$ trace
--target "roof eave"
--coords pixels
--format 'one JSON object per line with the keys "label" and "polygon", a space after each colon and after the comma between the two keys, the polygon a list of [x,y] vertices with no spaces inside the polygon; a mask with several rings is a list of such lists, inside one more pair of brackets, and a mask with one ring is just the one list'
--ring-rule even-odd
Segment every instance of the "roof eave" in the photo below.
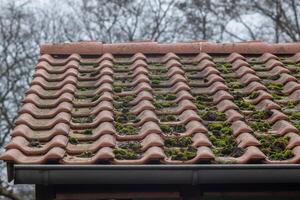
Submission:
{"label": "roof eave", "polygon": [[296,164],[264,165],[266,164],[220,165],[171,165],[28,165],[18,164],[14,166],[14,179],[16,184],[41,184],[45,185],[68,184],[188,184],[192,185],[207,184],[235,184],[271,183],[300,183],[300,165]]}

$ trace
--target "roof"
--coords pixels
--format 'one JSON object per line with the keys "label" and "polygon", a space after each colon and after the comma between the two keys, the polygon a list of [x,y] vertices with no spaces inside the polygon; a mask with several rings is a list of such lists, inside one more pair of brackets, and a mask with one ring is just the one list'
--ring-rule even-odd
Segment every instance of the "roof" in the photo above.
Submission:
{"label": "roof", "polygon": [[10,163],[25,164],[58,163],[65,164],[146,164],[154,163],[169,164],[224,163],[240,164],[251,163],[300,163],[300,141],[299,132],[300,108],[298,104],[300,99],[300,85],[298,81],[300,74],[300,43],[282,44],[268,44],[256,41],[239,43],[225,44],[202,42],[167,44],[161,44],[154,42],[142,42],[107,44],[96,42],[84,42],[60,44],[46,44],[41,46],[41,52],[30,87],[27,91],[11,134],[12,139],[6,147],[6,151],[0,158]]}

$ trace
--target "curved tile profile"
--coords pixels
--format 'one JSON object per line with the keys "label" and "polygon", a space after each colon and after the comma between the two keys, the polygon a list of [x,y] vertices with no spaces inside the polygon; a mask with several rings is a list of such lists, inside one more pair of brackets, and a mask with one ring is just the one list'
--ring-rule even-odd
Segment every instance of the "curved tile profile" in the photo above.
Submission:
{"label": "curved tile profile", "polygon": [[[297,79],[298,73],[290,63],[300,63],[300,47],[294,44],[281,44],[271,45],[260,42],[246,42],[234,44],[218,44],[207,42],[199,42],[176,44],[161,44],[154,42],[137,42],[121,44],[75,43],[63,45],[44,45],[29,88],[15,122],[15,126],[11,133],[12,138],[6,147],[6,151],[0,158],[6,162],[29,164],[55,163],[68,164],[146,164],[150,163],[173,164],[220,163],[254,163],[281,164],[300,163],[300,136],[296,125],[297,121],[291,116],[297,111],[300,100],[300,87]],[[291,150],[293,155],[287,159],[275,160],[270,159],[261,151],[260,134],[252,123],[257,121],[269,124],[270,128],[264,132],[289,139],[285,149]],[[224,156],[215,151],[216,146],[213,137],[223,131],[235,140],[236,152]],[[116,153],[118,149],[132,151],[133,155],[124,158]],[[216,131],[211,129],[211,122],[227,128]],[[180,151],[192,151],[190,157],[180,158]],[[170,156],[169,150],[176,150],[179,156]],[[211,117],[205,117],[208,112]]]}
{"label": "curved tile profile", "polygon": [[91,157],[87,157],[71,156],[69,155],[65,157],[61,160],[59,161],[63,164],[92,164],[111,161],[114,157],[113,151],[112,148],[108,147],[104,147],[100,149],[99,149],[96,154]]}
{"label": "curved tile profile", "polygon": [[49,140],[57,135],[68,135],[69,131],[69,125],[68,125],[64,123],[57,123],[55,126],[50,129],[46,130],[34,130],[32,129],[28,126],[24,124],[17,125],[13,130],[11,133],[11,136],[14,137],[21,136],[27,139],[28,140],[38,140],[43,142],[45,141],[49,141]]}
{"label": "curved tile profile", "polygon": [[13,161],[14,163],[21,164],[40,164],[52,161],[56,161],[60,160],[64,157],[65,151],[65,150],[59,147],[54,147],[45,154],[41,155],[34,156],[32,155],[28,155],[28,156],[22,153],[20,150],[16,149],[10,149],[0,156],[0,159],[6,161]]}
{"label": "curved tile profile", "polygon": [[29,141],[25,138],[21,136],[19,136],[13,137],[9,144],[4,148],[8,149],[16,149],[20,150],[23,154],[28,155],[40,155],[45,154],[53,148],[58,147],[62,148],[63,150],[66,146],[68,141],[68,139],[66,136],[62,135],[56,135],[50,140],[44,144],[38,142],[40,141],[37,140],[33,140]]}

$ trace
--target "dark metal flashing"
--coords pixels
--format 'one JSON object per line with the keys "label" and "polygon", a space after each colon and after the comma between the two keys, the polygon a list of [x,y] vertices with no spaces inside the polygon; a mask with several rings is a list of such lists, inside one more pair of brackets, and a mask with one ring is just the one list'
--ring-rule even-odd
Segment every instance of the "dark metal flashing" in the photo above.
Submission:
{"label": "dark metal flashing", "polygon": [[276,165],[253,164],[233,165],[220,165],[14,165],[14,179],[16,184],[37,184],[46,185],[69,184],[182,184],[190,185],[211,184],[245,184],[292,183],[300,183],[300,164]]}

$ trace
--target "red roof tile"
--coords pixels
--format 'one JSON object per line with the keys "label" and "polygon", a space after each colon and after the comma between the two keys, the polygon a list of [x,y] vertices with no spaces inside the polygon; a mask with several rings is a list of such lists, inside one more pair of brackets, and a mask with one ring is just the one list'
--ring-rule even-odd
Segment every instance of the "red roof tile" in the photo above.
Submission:
{"label": "red roof tile", "polygon": [[63,164],[95,164],[100,163],[123,164],[142,164],[156,162],[163,164],[198,163],[250,163],[254,162],[269,163],[300,163],[300,139],[299,135],[300,105],[300,85],[298,81],[300,74],[300,44],[270,44],[254,41],[229,44],[222,44],[206,42],[200,42],[169,44],[161,44],[154,42],[143,42],[116,44],[104,44],[97,42],[83,42],[63,44],[46,44],[41,46],[41,55],[29,88],[11,134],[12,138],[0,159],[15,163],[44,163],[55,162]]}

